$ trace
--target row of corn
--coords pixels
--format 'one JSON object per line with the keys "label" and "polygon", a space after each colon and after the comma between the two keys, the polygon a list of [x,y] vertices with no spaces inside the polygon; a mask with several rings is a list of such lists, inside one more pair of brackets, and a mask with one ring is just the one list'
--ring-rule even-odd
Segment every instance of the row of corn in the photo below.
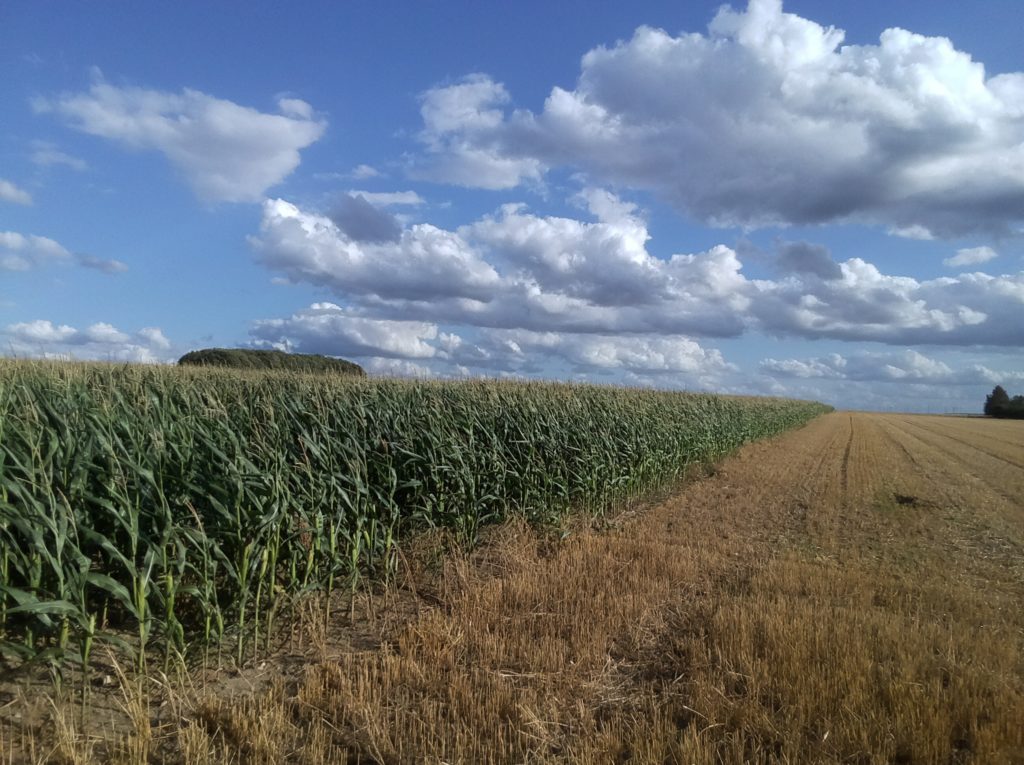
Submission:
{"label": "row of corn", "polygon": [[543,524],[572,511],[599,513],[624,499],[649,491],[680,474],[688,464],[715,458],[745,442],[799,425],[826,409],[816,403],[773,399],[750,399],[577,385],[493,382],[421,382],[334,379],[304,375],[0,361],[0,664],[30,660],[88,663],[97,643],[127,650],[141,666],[156,646],[168,657],[184,654],[187,647],[231,644],[239,656],[273,631],[276,617],[302,593],[350,585],[359,575],[386,575],[395,567],[396,540],[415,529],[444,526],[471,543],[481,525],[517,514]]}

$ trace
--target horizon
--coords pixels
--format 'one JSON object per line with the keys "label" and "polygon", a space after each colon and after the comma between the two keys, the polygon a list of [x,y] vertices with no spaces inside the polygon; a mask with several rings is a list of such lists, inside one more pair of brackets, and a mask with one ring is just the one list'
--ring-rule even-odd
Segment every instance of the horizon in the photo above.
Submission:
{"label": "horizon", "polygon": [[818,400],[843,410],[965,414],[979,412],[993,386],[1024,392],[1024,62],[1019,51],[1019,6],[1002,0],[961,7],[750,0],[749,4],[519,4],[507,7],[309,3],[299,13],[260,1],[241,14],[196,3],[117,9],[67,3],[55,15],[37,3],[11,3],[0,14],[0,50],[6,67],[0,173],[0,344],[2,356],[165,363],[205,347],[250,347],[342,357],[377,375],[443,378],[508,377]]}

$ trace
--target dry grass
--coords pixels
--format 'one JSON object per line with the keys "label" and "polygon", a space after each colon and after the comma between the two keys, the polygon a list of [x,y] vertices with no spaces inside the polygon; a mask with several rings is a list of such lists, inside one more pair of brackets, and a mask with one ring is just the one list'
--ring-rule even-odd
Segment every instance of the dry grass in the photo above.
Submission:
{"label": "dry grass", "polygon": [[43,739],[60,742],[52,762],[93,762],[111,758],[194,763],[330,762],[945,763],[1022,763],[1024,754],[1024,491],[1011,460],[1024,452],[1024,430],[990,422],[935,419],[836,413],[770,442],[749,445],[707,477],[645,512],[624,517],[609,529],[581,529],[558,544],[515,524],[501,528],[470,558],[435,555],[441,544],[424,541],[405,560],[406,579],[394,590],[360,600],[356,619],[313,611],[302,622],[307,661],[270,662],[278,670],[249,692],[220,680],[163,698],[174,709],[144,718],[142,693],[136,695],[134,718],[116,746],[99,746],[56,706],[47,719],[63,729],[23,731],[0,727],[6,759],[44,760]]}

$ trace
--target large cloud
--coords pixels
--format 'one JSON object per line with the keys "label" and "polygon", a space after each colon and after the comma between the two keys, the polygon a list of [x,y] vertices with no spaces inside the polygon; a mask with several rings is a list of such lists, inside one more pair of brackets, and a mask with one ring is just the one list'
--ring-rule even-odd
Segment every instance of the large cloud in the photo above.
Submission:
{"label": "large cloud", "polygon": [[155,327],[146,327],[134,333],[126,333],[108,323],[99,322],[82,329],[42,319],[8,325],[0,333],[5,345],[15,356],[150,363],[170,362],[172,345],[160,329]]}
{"label": "large cloud", "polygon": [[541,358],[551,367],[575,373],[631,372],[692,381],[706,381],[735,370],[717,350],[704,348],[691,338],[585,334],[515,330],[484,330],[472,342],[455,333],[441,331],[437,324],[430,322],[368,318],[334,303],[317,303],[287,318],[255,321],[250,331],[255,344],[294,351],[355,358],[382,372],[408,374],[528,373],[539,370]]}
{"label": "large cloud", "polygon": [[420,223],[395,233],[390,241],[360,242],[330,219],[278,199],[265,204],[261,235],[253,240],[262,262],[293,280],[327,288],[356,313],[374,319],[402,319],[481,328],[529,330],[535,332],[727,337],[754,331],[789,336],[915,344],[1024,346],[1024,274],[993,276],[976,272],[925,281],[884,273],[861,257],[836,263],[825,248],[807,243],[783,243],[775,263],[781,272],[778,279],[748,279],[736,251],[722,244],[700,253],[656,258],[647,250],[648,228],[636,208],[605,191],[589,188],[576,197],[595,220],[535,215],[515,204],[451,231]]}
{"label": "large cloud", "polygon": [[296,99],[281,99],[278,103],[280,114],[269,114],[191,89],[176,93],[133,87],[116,87],[99,78],[85,93],[66,93],[51,99],[37,99],[33,104],[37,111],[55,113],[83,132],[113,140],[129,148],[161,151],[185,177],[198,195],[206,201],[259,201],[268,188],[282,182],[300,163],[299,151],[319,139],[325,128],[325,122],[315,118],[309,105]]}
{"label": "large cloud", "polygon": [[1018,320],[1024,310],[1024,272],[1013,275],[992,276],[980,273],[961,274],[956,277],[922,281],[909,277],[883,274],[877,267],[860,258],[852,258],[839,265],[841,277],[827,280],[805,275],[774,281],[754,281],[757,294],[752,301],[752,315],[760,329],[778,334],[814,338],[830,338],[855,341],[870,340],[900,345],[917,344],[1022,346],[1024,342],[1024,325]]}
{"label": "large cloud", "polygon": [[861,352],[845,355],[837,354],[807,359],[764,359],[760,365],[761,372],[774,377],[785,378],[847,380],[866,382],[921,383],[967,385],[989,385],[1024,381],[1024,371],[997,371],[979,363],[955,368],[943,361],[929,357],[911,348],[898,352]]}
{"label": "large cloud", "polygon": [[535,354],[539,354],[564,359],[576,369],[584,371],[619,370],[650,374],[654,373],[685,374],[709,377],[736,370],[734,366],[726,362],[718,350],[704,348],[691,338],[675,336],[600,335],[596,334],[580,335],[552,332],[543,333],[524,331],[495,331],[487,334],[487,341],[493,346],[501,347],[509,357],[518,357],[520,365],[527,365]]}
{"label": "large cloud", "polygon": [[540,178],[548,166],[576,167],[605,182],[654,191],[681,210],[704,221],[725,225],[805,224],[852,220],[878,223],[913,237],[953,236],[975,231],[1008,233],[1024,219],[1024,73],[987,76],[984,67],[945,38],[921,36],[902,29],[884,30],[877,45],[843,45],[844,32],[783,12],[780,0],[751,0],[745,12],[722,8],[705,34],[679,34],[641,26],[629,40],[586,53],[575,89],[553,88],[540,113],[506,110],[509,95],[501,84],[477,73],[456,84],[433,88],[422,97],[426,155],[413,170],[443,181],[487,188],[505,188]]}

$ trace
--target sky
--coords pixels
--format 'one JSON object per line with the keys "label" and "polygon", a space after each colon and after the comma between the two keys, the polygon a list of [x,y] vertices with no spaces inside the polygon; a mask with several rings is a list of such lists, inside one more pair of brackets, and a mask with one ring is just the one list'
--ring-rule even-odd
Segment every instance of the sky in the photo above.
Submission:
{"label": "sky", "polygon": [[840,2],[557,2],[57,3],[11,0],[0,5],[0,346],[2,355],[162,363],[201,347],[273,348],[346,357],[382,376],[537,378],[815,399],[842,408],[939,412],[977,412],[994,384],[1024,394],[1024,19],[1019,0]]}

